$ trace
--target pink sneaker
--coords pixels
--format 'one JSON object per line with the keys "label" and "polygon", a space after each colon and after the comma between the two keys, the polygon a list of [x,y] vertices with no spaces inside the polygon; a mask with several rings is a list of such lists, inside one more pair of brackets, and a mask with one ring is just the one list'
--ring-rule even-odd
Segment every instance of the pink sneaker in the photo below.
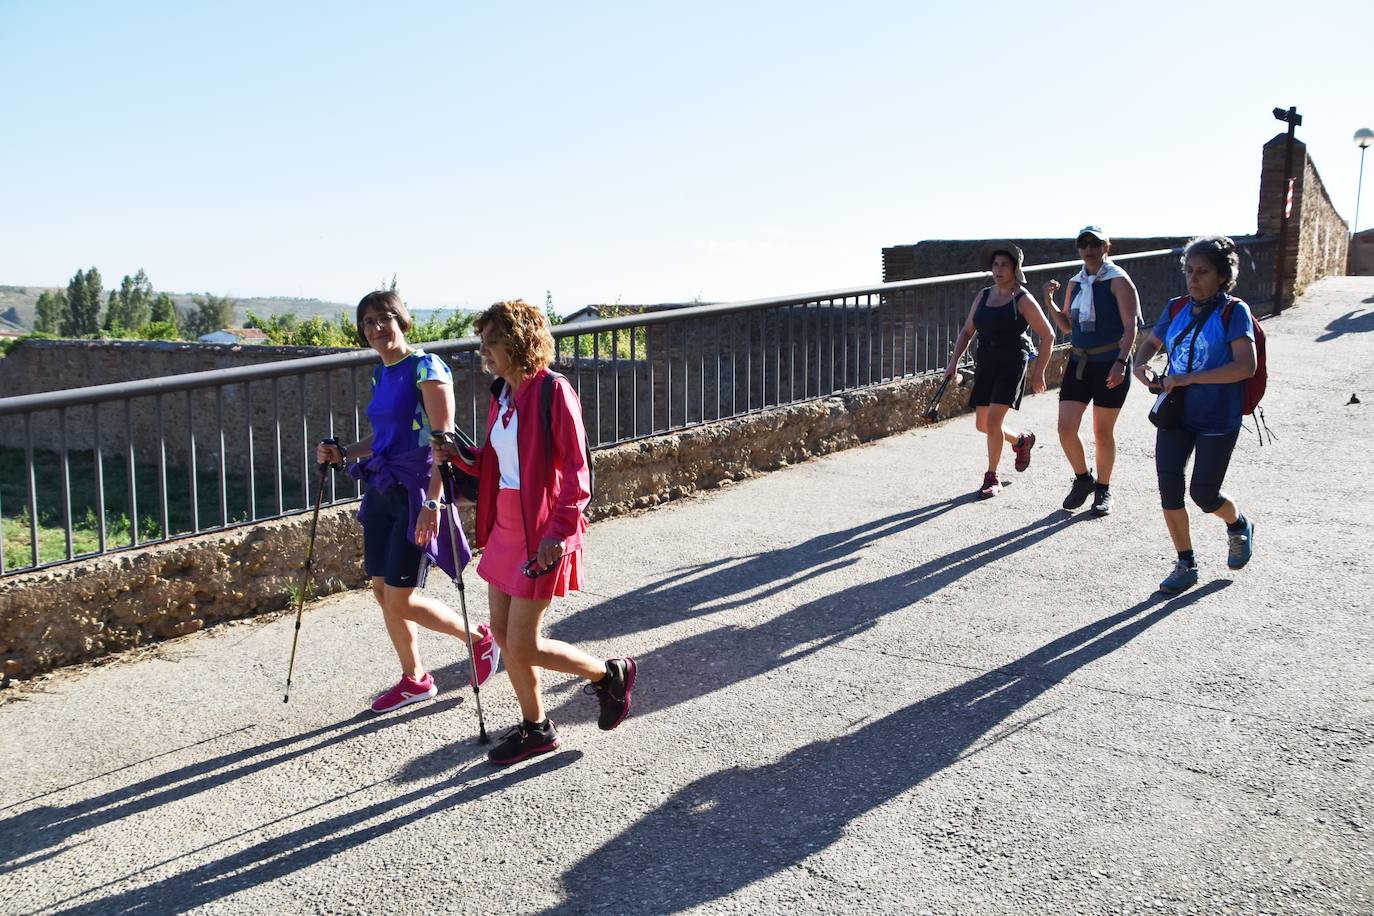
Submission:
{"label": "pink sneaker", "polygon": [[371,705],[371,711],[378,713],[385,713],[413,703],[432,698],[437,694],[437,688],[430,673],[426,673],[422,680],[417,681],[404,674],[396,685],[376,698]]}
{"label": "pink sneaker", "polygon": [[495,642],[488,624],[481,624],[477,629],[478,638],[473,643],[473,652],[476,664],[476,686],[480,688],[486,683],[499,667],[501,655],[500,648]]}

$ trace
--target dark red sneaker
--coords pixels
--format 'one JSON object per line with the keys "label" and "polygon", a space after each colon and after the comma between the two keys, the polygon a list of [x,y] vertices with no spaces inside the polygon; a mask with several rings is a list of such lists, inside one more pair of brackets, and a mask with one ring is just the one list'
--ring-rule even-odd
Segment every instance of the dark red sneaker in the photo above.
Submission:
{"label": "dark red sneaker", "polygon": [[622,659],[611,659],[607,661],[608,673],[602,681],[584,686],[584,692],[594,694],[601,705],[597,724],[601,730],[611,730],[617,727],[629,713],[631,706],[631,694],[636,678],[636,664],[633,658],[627,657]]}
{"label": "dark red sneaker", "polygon": [[545,727],[541,729],[525,721],[507,730],[493,749],[487,753],[488,761],[494,765],[501,766],[513,764],[539,754],[550,752],[559,746],[559,738],[551,720],[546,720]]}
{"label": "dark red sneaker", "polygon": [[981,487],[978,492],[980,497],[984,499],[994,497],[1000,492],[1002,485],[998,473],[994,471],[989,471],[985,473]]}
{"label": "dark red sneaker", "polygon": [[1031,453],[1036,441],[1035,433],[1027,433],[1019,436],[1012,448],[1015,455],[1015,462],[1014,467],[1017,472],[1024,472],[1028,468],[1031,461]]}

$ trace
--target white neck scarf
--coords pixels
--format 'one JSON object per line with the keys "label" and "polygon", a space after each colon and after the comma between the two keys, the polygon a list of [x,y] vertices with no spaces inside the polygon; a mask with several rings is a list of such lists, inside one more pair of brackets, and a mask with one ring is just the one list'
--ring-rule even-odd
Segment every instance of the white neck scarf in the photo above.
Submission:
{"label": "white neck scarf", "polygon": [[1095,308],[1092,287],[1095,282],[1108,282],[1112,279],[1126,276],[1125,272],[1108,260],[1104,259],[1102,267],[1094,274],[1088,274],[1085,266],[1072,280],[1079,285],[1071,305],[1071,312],[1077,319],[1081,330],[1088,332],[1095,330]]}

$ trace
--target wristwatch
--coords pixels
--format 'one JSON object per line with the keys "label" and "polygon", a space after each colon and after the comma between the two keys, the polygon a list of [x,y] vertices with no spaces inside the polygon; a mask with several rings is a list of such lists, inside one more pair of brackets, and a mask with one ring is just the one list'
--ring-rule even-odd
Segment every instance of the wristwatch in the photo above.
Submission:
{"label": "wristwatch", "polygon": [[440,508],[440,502],[436,499],[425,499],[422,504],[424,509],[437,512]]}

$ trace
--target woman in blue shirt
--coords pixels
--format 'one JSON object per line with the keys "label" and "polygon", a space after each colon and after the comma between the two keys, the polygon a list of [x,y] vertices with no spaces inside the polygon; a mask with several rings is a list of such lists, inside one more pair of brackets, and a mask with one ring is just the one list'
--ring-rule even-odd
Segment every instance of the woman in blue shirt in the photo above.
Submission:
{"label": "woman in blue shirt", "polygon": [[1137,353],[1136,378],[1147,386],[1146,363],[1161,350],[1167,351],[1167,373],[1159,381],[1166,393],[1185,388],[1182,422],[1177,428],[1157,430],[1156,464],[1164,518],[1178,555],[1173,569],[1159,585],[1162,592],[1179,593],[1198,583],[1198,573],[1184,500],[1185,467],[1191,454],[1195,460],[1188,492],[1199,508],[1224,520],[1228,533],[1228,566],[1233,569],[1244,567],[1252,555],[1254,526],[1221,488],[1239,432],[1244,384],[1256,371],[1257,359],[1252,312],[1246,303],[1229,295],[1238,275],[1238,258],[1234,241],[1223,236],[1201,236],[1189,242],[1182,260],[1189,295],[1167,306]]}
{"label": "woman in blue shirt", "polygon": [[408,344],[404,335],[413,325],[407,309],[395,291],[374,291],[358,303],[356,316],[359,336],[378,353],[382,364],[374,371],[372,397],[366,412],[373,435],[348,446],[318,445],[317,461],[340,464],[356,459],[348,473],[367,484],[359,516],[364,528],[364,566],[402,669],[400,682],[374,699],[371,710],[381,713],[436,696],[438,687],[419,659],[418,626],[472,642],[479,687],[499,665],[499,651],[487,624],[468,634],[461,617],[441,602],[419,593],[431,562],[451,562],[451,548],[440,549],[439,539],[448,537],[447,527],[441,527],[441,513],[456,510],[439,502],[442,484],[440,475],[432,473],[431,430],[451,431],[455,414],[451,371],[443,360]]}

